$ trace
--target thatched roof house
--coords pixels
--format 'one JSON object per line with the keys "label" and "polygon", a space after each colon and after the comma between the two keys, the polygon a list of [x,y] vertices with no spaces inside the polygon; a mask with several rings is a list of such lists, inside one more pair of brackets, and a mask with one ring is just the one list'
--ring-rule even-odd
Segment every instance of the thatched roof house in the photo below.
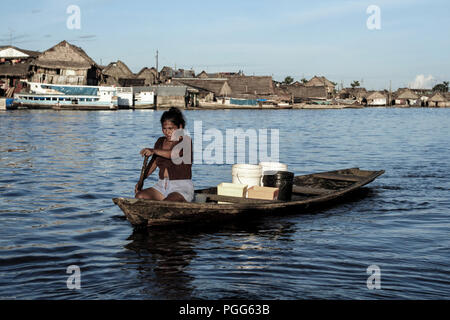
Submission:
{"label": "thatched roof house", "polygon": [[308,86],[320,86],[333,87],[334,89],[335,85],[333,83],[324,77],[322,76],[315,76],[309,80],[305,85]]}
{"label": "thatched roof house", "polygon": [[429,100],[429,101],[434,102],[445,102],[446,100],[442,95],[442,94],[438,92],[434,94],[433,94]]}
{"label": "thatched roof house", "polygon": [[315,76],[312,78],[307,82],[305,84],[306,87],[322,87],[322,86],[326,88],[328,98],[331,98],[334,92],[335,86],[336,85],[324,77],[322,76]]}
{"label": "thatched roof house", "polygon": [[234,76],[226,78],[232,92],[232,97],[239,98],[246,98],[251,96],[255,97],[256,96],[262,97],[263,96],[270,96],[274,95],[274,90],[272,78],[271,76]]}
{"label": "thatched roof house", "polygon": [[142,77],[139,77],[132,72],[124,62],[119,60],[116,62],[112,62],[107,66],[103,68],[102,73],[102,84],[124,87],[144,86],[146,79]]}
{"label": "thatched roof house", "polygon": [[339,93],[338,95],[340,99],[353,99],[359,102],[363,102],[362,101],[367,95],[368,94],[366,89],[364,88],[343,88]]}
{"label": "thatched roof house", "polygon": [[17,93],[20,92],[24,85],[21,80],[29,78],[30,74],[30,62],[22,62],[24,63],[10,64],[0,64],[0,96],[6,96],[11,97],[13,93]]}
{"label": "thatched roof house", "polygon": [[335,86],[335,84],[330,81],[326,78],[322,76],[314,76],[314,77],[309,80],[309,81],[305,83],[305,86],[323,86],[327,87],[330,91],[334,90]]}
{"label": "thatched roof house", "polygon": [[[6,95],[11,96],[14,92],[19,92],[22,88],[22,84],[20,80],[29,78],[31,74],[31,63],[41,52],[21,49],[13,46],[0,46],[0,96]],[[10,88],[14,88],[11,92]]]}
{"label": "thatched roof house", "polygon": [[38,57],[34,62],[33,65],[44,68],[53,69],[83,69],[87,70],[96,64],[82,49],[71,44],[66,41],[63,41],[58,44],[42,53]]}
{"label": "thatched roof house", "polygon": [[414,92],[409,89],[405,89],[401,91],[399,91],[397,96],[396,99],[401,99],[405,100],[410,99],[415,100],[419,98]]}
{"label": "thatched roof house", "polygon": [[326,99],[328,96],[327,90],[325,86],[306,86],[302,84],[298,83],[297,84],[287,85],[283,85],[279,87],[283,88],[292,96],[295,103],[300,102],[307,101],[313,99]]}
{"label": "thatched roof house", "polygon": [[15,77],[23,79],[29,78],[28,77],[30,73],[30,65],[29,61],[24,63],[12,64],[0,64],[0,79],[5,79]]}
{"label": "thatched roof house", "polygon": [[395,102],[392,104],[399,105],[412,105],[416,103],[419,98],[419,96],[415,94],[412,90],[406,88],[404,89],[399,89],[394,96],[395,98],[393,102]]}
{"label": "thatched roof house", "polygon": [[63,41],[42,53],[32,62],[33,70],[33,76],[32,81],[37,82],[59,84],[97,85],[100,74],[100,70],[96,63],[80,48],[71,44],[66,41]]}
{"label": "thatched roof house", "polygon": [[111,85],[121,85],[120,82],[121,79],[132,79],[136,78],[133,72],[128,68],[126,64],[119,60],[116,62],[112,62],[102,70],[103,79],[102,80],[102,84]]}
{"label": "thatched roof house", "polygon": [[383,106],[387,105],[387,96],[383,93],[379,91],[375,91],[373,92],[369,92],[365,99],[366,99],[367,103],[367,105],[372,106]]}
{"label": "thatched roof house", "polygon": [[289,103],[293,102],[294,98],[294,95],[290,92],[286,86],[275,86],[274,89],[274,93],[276,97],[275,101],[276,100],[282,102],[289,102]]}
{"label": "thatched roof house", "polygon": [[157,83],[158,76],[158,72],[157,71],[154,67],[150,68],[145,67],[137,74],[137,78],[142,79],[144,79],[144,85],[149,86]]}
{"label": "thatched roof house", "polygon": [[200,91],[199,98],[205,98],[209,93],[213,93],[214,97],[228,97],[232,95],[232,91],[226,79],[220,80],[199,79],[197,78],[192,79],[188,78],[189,79],[178,79],[174,80],[174,84],[183,84],[196,89]]}
{"label": "thatched roof house", "polygon": [[431,96],[428,100],[428,106],[431,107],[446,107],[447,105],[447,99],[439,92],[437,92]]}
{"label": "thatched roof house", "polygon": [[207,72],[203,70],[203,71],[196,76],[197,78],[201,79],[216,78],[220,78],[220,74],[218,73],[205,73]]}
{"label": "thatched roof house", "polygon": [[159,74],[159,78],[162,83],[169,82],[173,77],[175,73],[173,69],[171,67],[165,66],[161,69],[161,70]]}

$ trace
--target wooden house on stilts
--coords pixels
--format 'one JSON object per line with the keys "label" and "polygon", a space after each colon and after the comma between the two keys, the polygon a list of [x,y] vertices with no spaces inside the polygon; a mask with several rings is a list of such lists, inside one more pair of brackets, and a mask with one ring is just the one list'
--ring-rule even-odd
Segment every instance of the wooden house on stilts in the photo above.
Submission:
{"label": "wooden house on stilts", "polygon": [[71,44],[66,41],[63,41],[42,53],[31,63],[33,76],[30,81],[35,82],[53,84],[88,85],[97,85],[101,74],[100,68],[82,49]]}

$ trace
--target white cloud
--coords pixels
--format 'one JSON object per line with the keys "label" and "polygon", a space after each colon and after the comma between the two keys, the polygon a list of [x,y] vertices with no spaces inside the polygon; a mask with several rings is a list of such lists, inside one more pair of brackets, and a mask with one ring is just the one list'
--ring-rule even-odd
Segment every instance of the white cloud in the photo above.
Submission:
{"label": "white cloud", "polygon": [[422,75],[417,75],[414,81],[409,84],[409,87],[413,89],[428,89],[432,88],[433,83],[434,79],[432,75],[424,76],[426,75],[420,74]]}

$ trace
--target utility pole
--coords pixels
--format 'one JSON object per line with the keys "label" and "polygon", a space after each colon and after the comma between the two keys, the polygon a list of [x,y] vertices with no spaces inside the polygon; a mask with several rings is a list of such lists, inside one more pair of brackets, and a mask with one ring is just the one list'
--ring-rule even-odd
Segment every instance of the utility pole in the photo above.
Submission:
{"label": "utility pole", "polygon": [[13,31],[11,28],[7,28],[9,29],[9,36],[10,36],[9,38],[10,42],[9,40],[9,45],[12,46],[13,38],[14,29]]}
{"label": "utility pole", "polygon": [[392,104],[392,92],[391,94],[392,90],[392,81],[390,80],[389,95],[389,106],[393,105]]}
{"label": "utility pole", "polygon": [[157,49],[156,54],[156,73],[157,71],[156,78],[158,84],[159,81],[159,60],[158,62],[159,58],[159,52]]}

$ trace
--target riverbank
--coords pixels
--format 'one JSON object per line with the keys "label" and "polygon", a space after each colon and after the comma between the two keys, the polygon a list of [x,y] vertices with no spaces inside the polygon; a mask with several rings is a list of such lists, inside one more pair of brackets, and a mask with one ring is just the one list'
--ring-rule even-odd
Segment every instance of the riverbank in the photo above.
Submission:
{"label": "riverbank", "polygon": [[296,104],[270,105],[255,106],[247,105],[245,106],[241,105],[237,105],[214,103],[200,103],[199,107],[192,107],[186,108],[192,110],[225,110],[231,109],[254,110],[273,110],[296,109],[333,109],[356,108],[364,108],[364,106],[358,105],[326,105],[300,104]]}
{"label": "riverbank", "polygon": [[288,104],[272,105],[268,104],[258,105],[239,105],[216,103],[209,103],[201,102],[197,107],[186,107],[180,104],[166,104],[157,106],[157,107],[148,105],[146,106],[126,107],[94,106],[84,106],[75,104],[71,105],[51,106],[53,105],[30,105],[13,103],[11,98],[7,105],[5,99],[0,99],[0,111],[19,109],[27,109],[42,110],[46,109],[61,110],[99,111],[112,110],[110,111],[132,109],[139,110],[167,110],[173,106],[187,110],[279,110],[294,109],[298,110],[302,109],[313,110],[344,109],[360,109],[383,108],[431,108],[436,109],[448,107],[425,107],[414,105],[397,105],[387,106],[383,105],[377,106],[368,106],[357,104],[308,104],[304,103],[296,104]]}

